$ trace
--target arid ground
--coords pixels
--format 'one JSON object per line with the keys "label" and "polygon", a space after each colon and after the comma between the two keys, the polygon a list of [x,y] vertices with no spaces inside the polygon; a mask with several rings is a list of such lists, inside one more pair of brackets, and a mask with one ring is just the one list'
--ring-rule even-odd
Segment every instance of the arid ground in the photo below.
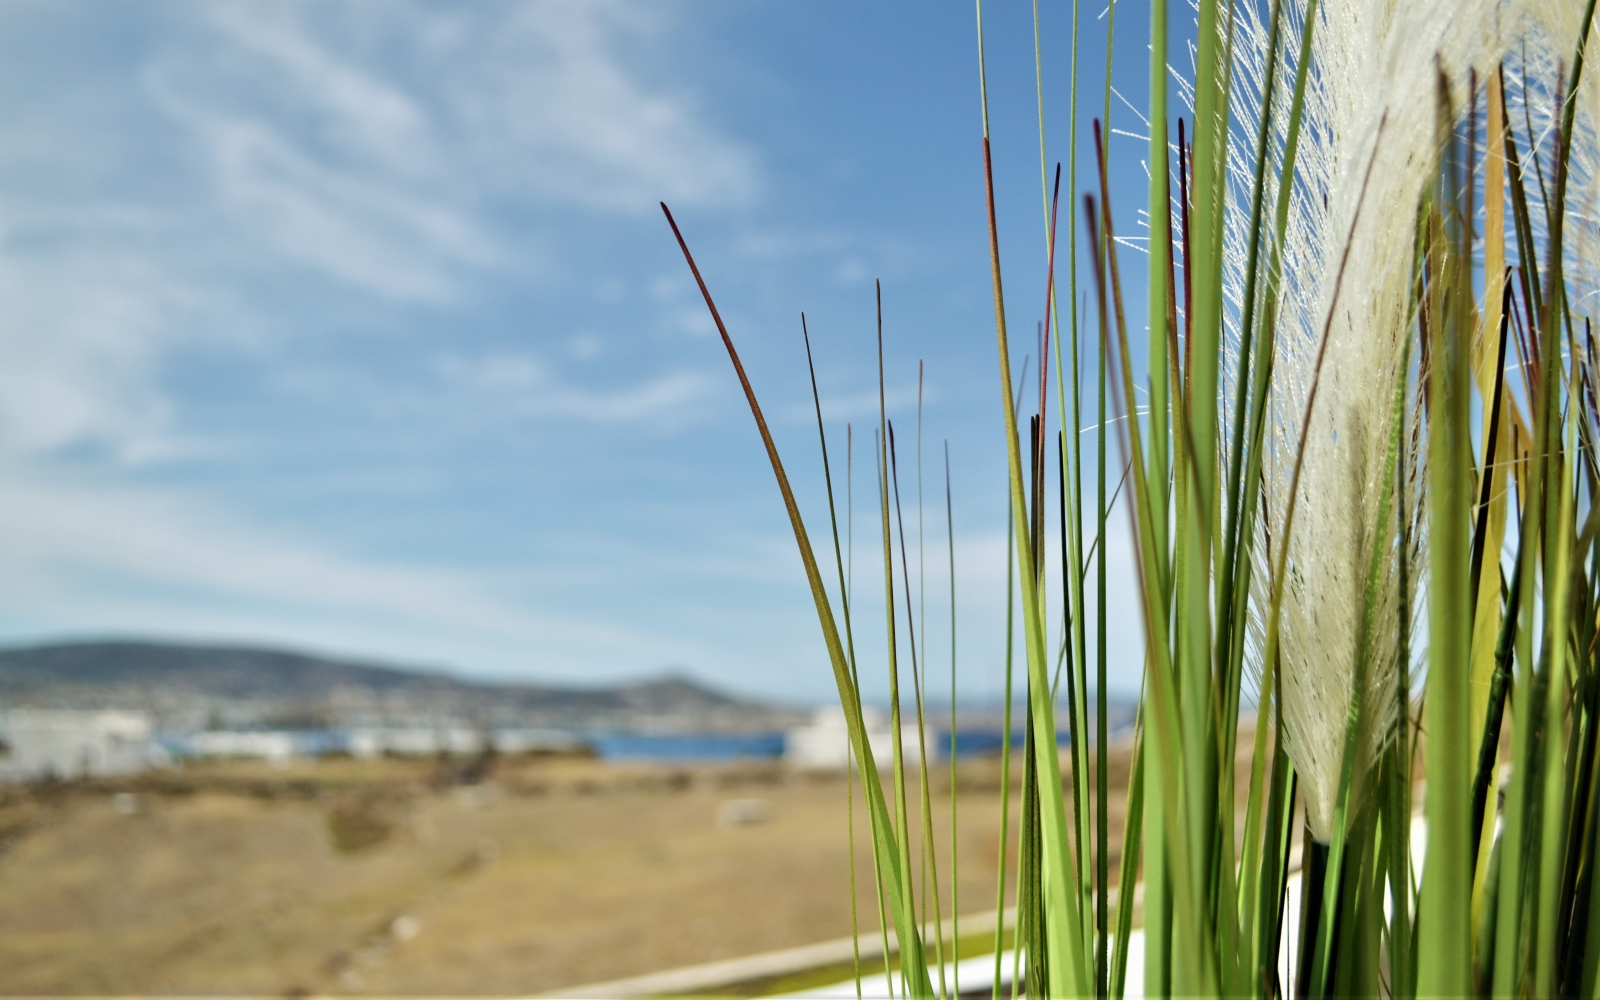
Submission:
{"label": "arid ground", "polygon": [[[0,992],[15,994],[526,994],[846,936],[851,928],[845,782],[842,775],[796,775],[774,765],[617,767],[579,758],[495,760],[484,774],[464,762],[323,760],[280,767],[246,762],[185,767],[125,781],[10,789],[0,794]],[[998,759],[964,762],[958,776],[960,907],[965,914],[994,909],[1000,809]],[[949,915],[949,771],[936,770],[931,783],[941,894]],[[867,933],[877,933],[864,814],[856,798],[860,918]]]}

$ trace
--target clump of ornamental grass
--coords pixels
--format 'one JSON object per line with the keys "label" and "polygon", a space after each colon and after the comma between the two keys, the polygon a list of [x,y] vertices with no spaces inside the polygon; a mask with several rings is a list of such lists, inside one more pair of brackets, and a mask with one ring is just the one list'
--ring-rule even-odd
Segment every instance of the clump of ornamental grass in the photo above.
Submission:
{"label": "clump of ornamental grass", "polygon": [[[1017,390],[1002,285],[979,10],[979,69],[990,254],[1026,700],[1016,886],[1018,979],[1033,996],[1175,996],[1591,996],[1600,981],[1600,661],[1600,393],[1595,385],[1600,78],[1585,70],[1594,0],[1488,0],[1480,2],[1197,0],[1191,76],[1176,91],[1190,116],[1172,115],[1167,0],[1151,0],[1147,242],[1137,294],[1112,208],[1101,123],[1078,130],[1078,11],[1073,12],[1070,165],[1088,144],[1097,170],[1084,179],[1042,171],[1047,276],[1039,379]],[[823,569],[734,344],[674,223],[752,409],[794,529],[846,716],[868,810],[882,929],[899,940],[904,996],[948,996],[942,929],[925,777],[914,809],[898,741],[886,789],[862,723],[849,594],[829,479],[833,572]],[[1119,874],[1108,867],[1105,703],[1107,587],[1101,549],[1110,516],[1129,518],[1147,651]],[[894,436],[881,404],[875,456],[889,638],[885,661],[898,722],[902,635],[916,637],[899,505]],[[928,668],[910,641],[908,679],[920,723]],[[1074,303],[1083,280],[1095,312],[1056,311],[1057,284]],[[1300,880],[1301,924],[1290,928],[1285,903],[1290,878]],[[1062,594],[1047,593],[1045,561],[1060,559]],[[1131,295],[1142,294],[1145,329],[1130,330]],[[1059,514],[1058,553],[1046,550],[1050,510]],[[1133,935],[1142,934],[1143,968],[1129,975]],[[1426,823],[1426,853],[1410,851],[1415,821]],[[1040,167],[1048,166],[1041,73]],[[1251,765],[1241,789],[1233,764],[1243,750]],[[1304,866],[1290,873],[1297,835]]]}

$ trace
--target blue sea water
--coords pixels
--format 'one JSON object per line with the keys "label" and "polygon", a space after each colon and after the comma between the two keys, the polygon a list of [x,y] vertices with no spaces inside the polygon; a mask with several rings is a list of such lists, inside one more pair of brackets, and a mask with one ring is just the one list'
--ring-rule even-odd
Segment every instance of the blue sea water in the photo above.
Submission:
{"label": "blue sea water", "polygon": [[[601,759],[611,761],[727,761],[743,759],[776,759],[784,756],[785,733],[775,731],[750,734],[645,734],[614,732],[594,735],[587,738]],[[979,729],[958,729],[955,742],[957,757],[998,752],[1002,746],[1003,730]],[[937,759],[947,759],[950,747],[950,733],[930,731],[929,755]],[[1012,748],[1019,751],[1024,744],[1025,732],[1019,728],[1012,735]],[[1064,744],[1068,741],[1063,733],[1058,741]]]}
{"label": "blue sea water", "polygon": [[[1003,728],[957,729],[955,735],[955,753],[958,758],[970,756],[999,753],[1005,745]],[[946,730],[940,734],[939,753],[940,757],[948,757],[951,743],[950,732]],[[1018,728],[1013,731],[1010,746],[1014,751],[1024,746],[1026,733],[1024,729]],[[1063,734],[1057,741],[1065,745],[1067,741]]]}
{"label": "blue sea water", "polygon": [[745,734],[643,734],[615,732],[595,735],[589,739],[600,758],[609,761],[703,761],[749,759],[775,759],[782,756],[786,740],[782,731]]}
{"label": "blue sea water", "polygon": [[[693,733],[647,734],[615,731],[577,735],[579,741],[592,747],[599,759],[620,762],[703,762],[780,759],[784,755],[786,739],[784,731],[731,734],[699,734]],[[295,756],[316,757],[350,750],[350,733],[342,730],[288,732]],[[997,753],[1003,745],[1003,728],[977,726],[958,728],[955,737],[956,757]],[[192,734],[158,734],[156,739],[173,758],[201,757]],[[948,728],[929,731],[928,754],[936,760],[949,759],[951,738]],[[1020,726],[1012,734],[1011,747],[1017,752],[1024,746],[1025,732]],[[1069,742],[1064,732],[1057,735],[1059,745]],[[914,747],[907,746],[908,752],[915,753]]]}

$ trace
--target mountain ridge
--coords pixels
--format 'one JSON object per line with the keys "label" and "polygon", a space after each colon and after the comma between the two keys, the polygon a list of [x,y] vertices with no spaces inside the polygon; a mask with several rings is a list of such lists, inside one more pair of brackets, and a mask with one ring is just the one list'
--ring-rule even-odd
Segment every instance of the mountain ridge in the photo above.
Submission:
{"label": "mountain ridge", "polygon": [[[262,724],[291,717],[328,724],[436,717],[463,718],[495,724],[664,726],[676,722],[688,728],[728,729],[787,720],[789,710],[724,693],[676,671],[609,686],[588,687],[464,679],[441,671],[408,669],[364,661],[248,644],[209,644],[123,639],[43,643],[0,648],[0,704],[76,707],[133,707],[153,712],[169,725],[179,716],[205,715],[207,723]],[[182,727],[197,728],[197,721],[190,717]]]}

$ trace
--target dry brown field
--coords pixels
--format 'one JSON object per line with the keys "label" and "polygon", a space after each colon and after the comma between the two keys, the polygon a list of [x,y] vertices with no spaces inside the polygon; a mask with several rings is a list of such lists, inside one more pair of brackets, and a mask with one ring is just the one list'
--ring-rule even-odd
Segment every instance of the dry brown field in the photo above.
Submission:
{"label": "dry brown field", "polygon": [[[8,994],[320,994],[501,995],[534,993],[845,936],[851,929],[845,781],[838,775],[797,775],[774,765],[620,767],[584,759],[497,760],[486,776],[464,773],[462,764],[398,760],[207,764],[124,780],[0,791],[0,992]],[[999,832],[998,760],[961,765],[958,848],[960,907],[966,913],[994,909]],[[944,911],[949,909],[949,772],[934,770],[930,787]],[[864,815],[857,798],[858,908],[866,932],[877,934]],[[727,802],[760,799],[765,820],[729,824]]]}

